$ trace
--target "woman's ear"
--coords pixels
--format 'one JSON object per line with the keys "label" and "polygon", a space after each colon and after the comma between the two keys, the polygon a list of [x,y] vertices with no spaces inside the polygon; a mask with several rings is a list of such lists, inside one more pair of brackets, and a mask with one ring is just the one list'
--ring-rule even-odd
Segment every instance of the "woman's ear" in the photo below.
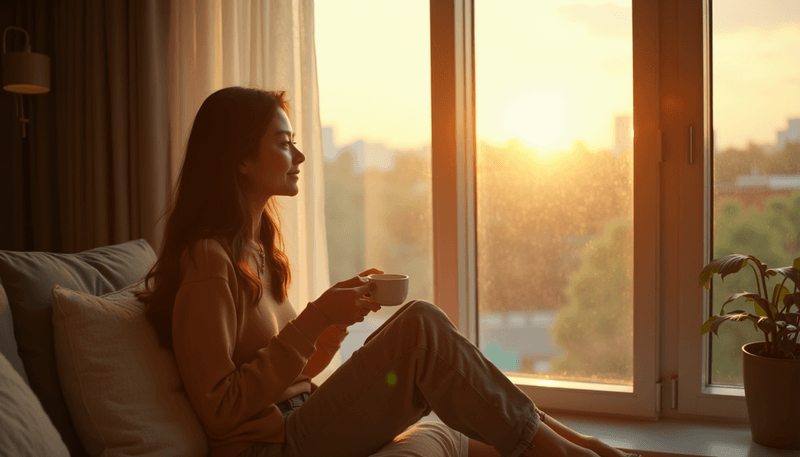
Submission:
{"label": "woman's ear", "polygon": [[242,160],[239,165],[238,168],[239,173],[246,175],[248,174],[248,164],[246,160]]}

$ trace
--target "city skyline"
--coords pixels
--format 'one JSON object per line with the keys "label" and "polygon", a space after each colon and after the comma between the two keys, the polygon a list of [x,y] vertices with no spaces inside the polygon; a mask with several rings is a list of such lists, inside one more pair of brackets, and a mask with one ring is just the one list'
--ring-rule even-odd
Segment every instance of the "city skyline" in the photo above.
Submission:
{"label": "city skyline", "polygon": [[[490,2],[475,0],[475,46],[477,139],[502,145],[514,136],[540,149],[567,149],[579,140],[594,150],[613,146],[613,117],[632,112],[631,38],[626,31],[630,29],[630,1],[586,0],[579,2]],[[414,149],[430,142],[430,78],[429,3],[423,0],[391,3],[360,0],[316,2],[316,44],[321,118],[323,125],[335,127],[343,145],[358,139],[398,149]],[[762,1],[729,0],[715,3],[714,25],[714,113],[717,144],[721,149],[775,142],[776,132],[787,128],[786,119],[800,118],[800,64],[795,47],[800,40],[800,0]],[[519,43],[528,43],[525,60],[518,58]]]}
{"label": "city skyline", "polygon": [[[322,135],[323,155],[326,161],[336,160],[343,149],[349,149],[354,153],[354,167],[357,172],[361,172],[367,168],[387,168],[392,166],[392,157],[399,152],[406,153],[411,152],[425,157],[430,155],[431,144],[427,143],[415,148],[392,148],[383,143],[368,141],[362,138],[347,143],[341,144],[336,140],[336,128],[329,125],[322,125]],[[613,138],[606,147],[598,149],[607,151],[614,155],[618,155],[632,147],[633,136],[631,115],[614,116],[613,123]],[[774,132],[774,142],[759,144],[770,149],[780,149],[788,142],[800,142],[800,118],[786,119],[786,128]],[[524,147],[533,148],[518,138],[511,138],[505,144],[520,142]],[[479,144],[488,144],[489,142],[478,140]],[[715,151],[720,153],[720,148]]]}

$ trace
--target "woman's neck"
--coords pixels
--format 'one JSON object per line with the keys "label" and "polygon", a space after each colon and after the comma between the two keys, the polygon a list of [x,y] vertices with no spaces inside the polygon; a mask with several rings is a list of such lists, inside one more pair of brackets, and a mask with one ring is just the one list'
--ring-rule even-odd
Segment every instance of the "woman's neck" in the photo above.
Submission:
{"label": "woman's neck", "polygon": [[250,239],[257,244],[260,244],[260,239],[262,216],[266,203],[265,201],[261,206],[254,205],[251,209],[252,219],[253,223],[252,230],[250,234]]}

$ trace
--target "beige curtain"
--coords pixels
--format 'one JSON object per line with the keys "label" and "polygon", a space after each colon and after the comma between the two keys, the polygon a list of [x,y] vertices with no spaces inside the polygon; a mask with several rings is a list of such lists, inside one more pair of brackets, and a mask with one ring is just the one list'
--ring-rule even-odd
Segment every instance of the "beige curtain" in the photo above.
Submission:
{"label": "beige curtain", "polygon": [[55,52],[53,58],[54,96],[56,100],[58,170],[60,180],[59,193],[62,251],[71,252],[143,237],[158,250],[162,230],[160,217],[164,211],[170,186],[168,152],[169,138],[166,97],[168,19],[169,7],[159,0],[134,0],[107,2],[99,0],[59,0],[54,2],[54,22]]}
{"label": "beige curtain", "polygon": [[308,158],[302,166],[299,196],[281,199],[283,229],[287,252],[292,268],[293,280],[288,297],[299,312],[308,302],[318,297],[329,285],[323,201],[324,196],[322,142],[318,103],[318,95],[314,41],[313,0],[172,0],[169,48],[169,73],[170,141],[172,180],[177,178],[190,128],[197,110],[208,95],[221,88],[233,85],[285,90],[289,93],[292,110],[290,117],[300,148]]}

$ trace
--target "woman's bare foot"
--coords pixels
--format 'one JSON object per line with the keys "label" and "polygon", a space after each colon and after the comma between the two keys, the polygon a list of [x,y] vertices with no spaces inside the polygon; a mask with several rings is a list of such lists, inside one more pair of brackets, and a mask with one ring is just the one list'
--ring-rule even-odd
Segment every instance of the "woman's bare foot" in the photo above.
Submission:
{"label": "woman's bare foot", "polygon": [[628,457],[630,454],[615,448],[603,442],[595,437],[579,433],[569,428],[555,419],[551,415],[546,415],[544,422],[556,433],[564,438],[568,441],[582,447],[592,451],[601,457]]}
{"label": "woman's bare foot", "polygon": [[577,443],[573,442],[558,434],[546,423],[540,423],[538,429],[531,442],[533,449],[526,450],[523,455],[527,457],[600,457],[596,452]]}

